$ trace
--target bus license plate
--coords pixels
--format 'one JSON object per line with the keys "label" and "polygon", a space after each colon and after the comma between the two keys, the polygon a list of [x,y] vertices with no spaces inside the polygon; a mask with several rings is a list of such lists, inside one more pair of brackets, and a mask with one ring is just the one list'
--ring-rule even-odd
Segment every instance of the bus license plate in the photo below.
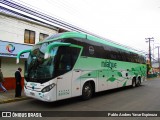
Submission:
{"label": "bus license plate", "polygon": [[35,96],[35,93],[31,92],[30,91],[30,95]]}

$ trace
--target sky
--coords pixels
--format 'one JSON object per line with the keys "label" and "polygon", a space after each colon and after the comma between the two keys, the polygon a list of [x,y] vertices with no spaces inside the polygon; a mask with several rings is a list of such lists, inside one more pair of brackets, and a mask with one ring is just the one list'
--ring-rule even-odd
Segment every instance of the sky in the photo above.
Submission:
{"label": "sky", "polygon": [[[154,42],[151,42],[152,50],[156,46],[160,46],[160,0],[13,0],[22,3],[28,6],[38,10],[54,17],[56,17],[69,23],[103,37],[119,43],[125,45],[132,47],[138,50],[142,50],[148,52],[148,44],[145,38],[154,38]],[[159,50],[154,49],[155,57]]]}

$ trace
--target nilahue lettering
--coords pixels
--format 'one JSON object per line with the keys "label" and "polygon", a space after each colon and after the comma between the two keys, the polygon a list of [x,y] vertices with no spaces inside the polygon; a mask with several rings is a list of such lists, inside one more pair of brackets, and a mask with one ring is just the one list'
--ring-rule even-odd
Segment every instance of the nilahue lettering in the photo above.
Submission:
{"label": "nilahue lettering", "polygon": [[101,67],[116,68],[117,68],[117,63],[111,62],[110,60],[108,61],[102,61],[101,63]]}

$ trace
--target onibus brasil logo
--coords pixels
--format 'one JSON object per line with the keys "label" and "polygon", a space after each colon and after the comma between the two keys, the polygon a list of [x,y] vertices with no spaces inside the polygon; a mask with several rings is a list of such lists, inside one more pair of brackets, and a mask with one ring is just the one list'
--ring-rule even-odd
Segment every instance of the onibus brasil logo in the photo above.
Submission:
{"label": "onibus brasil logo", "polygon": [[11,44],[9,44],[6,46],[6,50],[10,53],[11,53],[15,50],[15,46]]}

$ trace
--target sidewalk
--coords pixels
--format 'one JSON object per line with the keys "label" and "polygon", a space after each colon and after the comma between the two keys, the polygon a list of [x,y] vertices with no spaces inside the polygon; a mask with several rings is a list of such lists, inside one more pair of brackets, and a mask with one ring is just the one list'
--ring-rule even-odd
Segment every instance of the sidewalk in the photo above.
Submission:
{"label": "sidewalk", "polygon": [[15,90],[9,90],[6,92],[0,91],[0,104],[12,102],[24,100],[30,99],[29,98],[25,96],[23,90],[22,91],[22,96],[20,97],[15,97]]}

